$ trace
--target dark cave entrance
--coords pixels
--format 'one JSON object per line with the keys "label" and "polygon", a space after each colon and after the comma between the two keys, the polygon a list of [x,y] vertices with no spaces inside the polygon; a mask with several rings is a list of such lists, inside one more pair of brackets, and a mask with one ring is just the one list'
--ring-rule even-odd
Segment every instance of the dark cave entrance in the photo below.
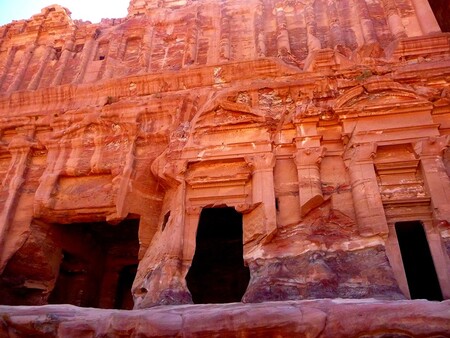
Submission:
{"label": "dark cave entrance", "polygon": [[194,303],[223,303],[240,302],[246,290],[250,277],[249,268],[244,265],[243,256],[243,238],[242,215],[233,208],[226,207],[224,208],[206,208],[202,210],[197,231],[196,242],[196,249],[192,264],[186,278],[187,284],[192,296]]}
{"label": "dark cave entrance", "polygon": [[435,268],[426,236],[422,223],[419,221],[408,221],[406,222],[397,222],[395,226],[408,285],[410,291],[411,299],[422,299],[442,301],[443,298]]}
{"label": "dark cave entrance", "polygon": [[132,309],[134,304],[132,295],[131,290],[137,271],[138,266],[135,264],[133,265],[128,265],[122,268],[119,274],[118,285],[117,285],[115,301],[114,308],[119,309]]}
{"label": "dark cave entrance", "polygon": [[450,15],[449,17],[450,9],[450,1],[446,0],[429,0],[429,3],[431,7],[442,32],[450,32]]}
{"label": "dark cave entrance", "polygon": [[112,225],[105,222],[91,223],[61,224],[53,225],[55,240],[62,249],[62,259],[57,280],[48,302],[52,304],[70,304],[85,307],[126,309],[132,309],[133,303],[131,292],[131,286],[135,277],[137,267],[139,246],[138,235],[139,220],[134,219],[124,221],[117,225]]}

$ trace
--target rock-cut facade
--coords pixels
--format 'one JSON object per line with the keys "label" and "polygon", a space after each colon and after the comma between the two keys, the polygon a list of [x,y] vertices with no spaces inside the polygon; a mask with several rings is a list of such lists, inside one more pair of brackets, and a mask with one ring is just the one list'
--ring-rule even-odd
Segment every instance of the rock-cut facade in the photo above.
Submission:
{"label": "rock-cut facade", "polygon": [[[420,328],[425,334],[449,334],[450,292],[450,43],[445,1],[404,0],[131,0],[127,17],[93,23],[71,19],[69,9],[53,4],[29,19],[0,26],[0,301],[4,314],[0,332],[42,333],[38,325],[22,327],[20,316],[20,305],[73,304],[72,313],[82,313],[84,307],[133,310],[153,309],[184,313],[180,304],[232,304],[254,319],[250,322],[228,314],[235,321],[225,329],[214,321],[179,326],[181,331],[244,333],[259,318],[267,333],[272,324],[283,332],[294,327],[271,323],[271,306],[290,318],[288,307],[317,306],[304,314],[307,321],[330,327],[333,316],[322,322],[320,311],[339,313],[350,303],[363,314],[365,303],[379,311],[404,304],[412,306],[408,299],[426,299],[419,307],[430,324]],[[212,317],[231,311],[226,305],[192,306],[192,313],[215,313]],[[103,330],[94,323],[66,331],[58,324],[55,335]],[[128,335],[142,335],[142,324],[129,327]],[[384,326],[399,325],[409,315],[404,313]],[[168,336],[175,324],[175,319],[162,329]],[[396,334],[415,331],[397,327]],[[161,323],[150,330],[157,337]],[[371,321],[373,332],[384,332]]]}

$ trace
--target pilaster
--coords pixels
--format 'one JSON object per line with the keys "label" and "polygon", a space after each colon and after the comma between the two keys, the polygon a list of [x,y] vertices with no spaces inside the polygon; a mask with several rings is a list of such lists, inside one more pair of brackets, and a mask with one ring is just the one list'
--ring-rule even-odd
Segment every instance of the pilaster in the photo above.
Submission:
{"label": "pilaster", "polygon": [[290,52],[289,31],[288,33],[286,18],[284,10],[281,4],[278,4],[276,8],[275,7],[276,12],[277,34],[277,43],[278,55],[283,55]]}
{"label": "pilaster", "polygon": [[[2,187],[6,187],[7,191],[6,197],[0,215],[0,263],[5,262],[4,251],[5,247],[4,243],[16,210],[18,198],[20,194],[20,188],[24,182],[31,150],[34,144],[32,140],[35,132],[34,127],[33,127],[23,129],[23,134],[19,135],[9,143],[8,149],[11,154],[11,160],[7,174],[2,180]],[[0,271],[3,270],[2,264],[0,264]]]}
{"label": "pilaster", "polygon": [[401,18],[399,14],[397,4],[396,6],[395,0],[382,0],[385,11],[387,17],[387,21],[391,32],[393,36],[397,39],[407,37]]}
{"label": "pilaster", "polygon": [[[43,217],[47,208],[53,208],[54,199],[50,198],[54,189],[62,172],[67,166],[67,162],[70,156],[71,142],[65,138],[59,139],[54,139],[47,141],[46,147],[48,151],[47,156],[47,162],[48,164],[44,172],[41,177],[39,187],[36,189],[33,208],[34,208],[34,217]],[[65,122],[54,126],[60,130],[64,129],[67,125]]]}
{"label": "pilaster", "polygon": [[424,35],[432,33],[437,33],[442,32],[432,10],[428,1],[429,0],[412,0],[413,5],[415,9],[417,18],[419,22],[420,27]]}
{"label": "pilaster", "polygon": [[[186,208],[185,223],[183,241],[183,262],[189,262],[189,267],[195,254],[196,242],[196,235],[202,209],[200,206],[195,206]],[[187,267],[186,272],[187,274],[188,269]]]}
{"label": "pilaster", "polygon": [[307,148],[303,148],[297,149],[297,153],[295,155],[294,160],[297,166],[299,186],[299,196],[301,208],[301,217],[305,216],[310,211],[320,205],[324,201],[321,187],[320,166],[321,159],[322,159],[326,150],[324,147],[309,147]]}
{"label": "pilaster", "polygon": [[375,29],[371,18],[369,12],[368,6],[366,0],[357,0],[356,4],[358,13],[360,17],[360,24],[364,39],[366,44],[370,44],[377,43],[378,41]]}
{"label": "pilaster", "polygon": [[270,239],[273,234],[277,229],[276,220],[275,191],[274,190],[274,176],[273,171],[275,164],[275,157],[273,153],[264,153],[262,154],[257,154],[245,157],[245,159],[252,169],[252,200],[253,204],[261,203],[264,211],[265,221],[264,228],[264,232],[263,232],[267,239]]}
{"label": "pilaster", "polygon": [[434,219],[437,221],[445,221],[450,222],[450,179],[447,174],[443,159],[443,152],[450,144],[450,136],[439,136],[441,137],[431,138],[417,142],[414,148],[415,152],[419,156],[425,183],[425,185],[429,192],[433,209]]}
{"label": "pilaster", "polygon": [[78,74],[78,75],[73,82],[74,84],[81,83],[83,82],[89,63],[91,62],[97,46],[97,41],[93,38],[95,37],[92,37],[87,40],[83,49],[82,59]]}
{"label": "pilaster", "polygon": [[50,45],[45,47],[45,51],[39,62],[39,66],[38,70],[34,75],[32,79],[28,85],[28,90],[34,90],[38,88],[43,74],[49,62],[52,55],[55,51],[52,45]]}
{"label": "pilaster", "polygon": [[360,234],[364,236],[384,235],[388,233],[388,227],[379,189],[373,160],[376,153],[377,144],[373,143],[366,143],[357,145],[346,153],[346,164],[349,172],[354,206]]}
{"label": "pilaster", "polygon": [[60,58],[58,61],[57,66],[55,73],[55,75],[51,83],[51,86],[56,86],[60,85],[63,79],[63,76],[68,62],[70,58],[73,54],[72,50],[75,43],[71,40],[67,40],[64,45]]}
{"label": "pilaster", "polygon": [[32,43],[32,44],[28,46],[24,52],[23,58],[22,59],[16,71],[16,75],[13,81],[9,87],[7,92],[12,92],[17,90],[19,89],[26,72],[29,64],[33,56],[33,52],[34,52],[36,47],[35,43]]}

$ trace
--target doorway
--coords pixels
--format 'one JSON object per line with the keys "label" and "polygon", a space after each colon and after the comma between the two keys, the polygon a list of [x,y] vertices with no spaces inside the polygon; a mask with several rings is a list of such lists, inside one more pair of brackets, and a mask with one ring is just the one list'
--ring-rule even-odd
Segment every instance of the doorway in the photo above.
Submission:
{"label": "doorway", "polygon": [[137,271],[138,264],[134,264],[132,265],[128,265],[122,268],[119,274],[118,284],[117,287],[114,308],[117,309],[121,309],[132,310],[134,305],[133,297],[131,291],[132,287]]}
{"label": "doorway", "polygon": [[438,279],[423,225],[420,221],[408,221],[404,222],[399,222],[395,223],[395,228],[399,244],[405,272],[410,293],[412,299],[423,299],[441,301],[443,298]]}
{"label": "doorway", "polygon": [[230,206],[222,208],[206,208],[202,210],[197,231],[196,242],[196,249],[191,267],[186,278],[187,285],[191,293],[194,303],[223,303],[240,302],[247,288],[250,278],[249,268],[244,265],[243,256],[243,238],[242,215]]}
{"label": "doorway", "polygon": [[448,14],[450,10],[450,2],[447,0],[429,0],[430,7],[431,7],[433,12],[440,27],[442,32],[450,32],[450,19]]}
{"label": "doorway", "polygon": [[116,225],[112,225],[104,222],[62,224],[52,225],[52,231],[55,241],[62,251],[62,257],[55,286],[48,300],[49,304],[70,304],[82,307],[130,309],[134,306],[131,294],[131,286],[135,277],[138,260],[139,242],[138,235],[139,219],[127,219]]}

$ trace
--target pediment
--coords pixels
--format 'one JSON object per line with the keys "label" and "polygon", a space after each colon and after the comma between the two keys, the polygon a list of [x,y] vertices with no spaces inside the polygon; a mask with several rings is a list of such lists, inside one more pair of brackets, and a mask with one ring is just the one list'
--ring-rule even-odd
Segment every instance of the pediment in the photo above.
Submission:
{"label": "pediment", "polygon": [[396,108],[407,106],[431,106],[431,103],[427,99],[417,95],[414,89],[389,80],[377,80],[352,88],[339,97],[336,101],[335,110],[338,111],[361,111]]}
{"label": "pediment", "polygon": [[260,123],[265,121],[264,117],[252,111],[251,107],[247,105],[228,101],[222,101],[212,109],[200,115],[195,124],[195,129],[212,128],[217,127]]}
{"label": "pediment", "polygon": [[390,90],[376,93],[371,93],[365,92],[357,97],[353,98],[352,100],[348,101],[344,107],[354,107],[369,108],[375,106],[394,106],[398,104],[413,103],[423,103],[427,101],[419,98],[414,94],[402,91]]}
{"label": "pediment", "polygon": [[100,119],[85,118],[78,122],[73,123],[65,129],[56,131],[50,137],[54,139],[63,138],[72,138],[82,134],[84,138],[94,137],[96,135],[100,134],[104,134],[110,136],[115,136],[122,135],[127,133],[127,129],[131,129],[125,124],[120,122],[120,124],[108,119]]}

